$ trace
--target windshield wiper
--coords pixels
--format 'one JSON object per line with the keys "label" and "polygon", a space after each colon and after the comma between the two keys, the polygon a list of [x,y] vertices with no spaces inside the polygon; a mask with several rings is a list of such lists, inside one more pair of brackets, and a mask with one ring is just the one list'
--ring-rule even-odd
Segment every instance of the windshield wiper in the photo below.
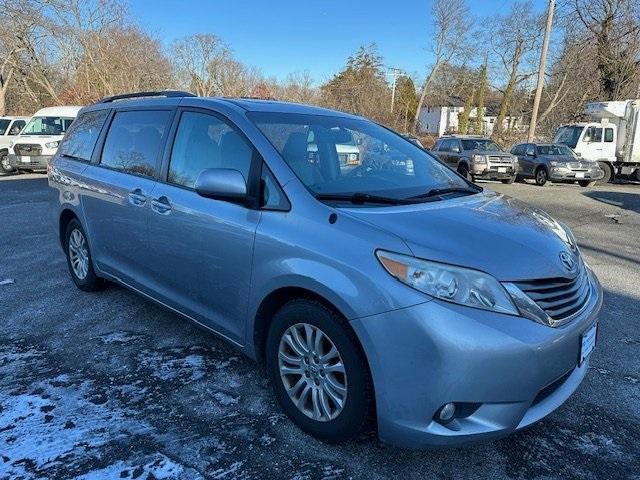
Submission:
{"label": "windshield wiper", "polygon": [[407,199],[401,199],[389,197],[367,194],[369,193],[358,192],[350,194],[315,194],[315,196],[318,200],[325,201],[346,201],[355,204],[375,203],[393,205],[415,203],[415,201],[410,201]]}
{"label": "windshield wiper", "polygon": [[468,187],[449,187],[445,188],[438,188],[432,189],[425,193],[411,197],[411,199],[423,199],[442,195],[452,193],[458,193],[475,194],[481,192],[483,188],[479,187],[474,188]]}

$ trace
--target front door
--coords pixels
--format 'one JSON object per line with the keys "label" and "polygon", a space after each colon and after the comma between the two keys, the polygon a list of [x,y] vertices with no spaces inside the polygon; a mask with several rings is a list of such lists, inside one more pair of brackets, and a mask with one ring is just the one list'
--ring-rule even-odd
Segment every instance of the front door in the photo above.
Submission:
{"label": "front door", "polygon": [[254,150],[246,138],[223,118],[201,111],[184,110],[181,114],[173,143],[165,182],[159,182],[153,193],[149,223],[149,243],[153,258],[154,277],[152,286],[156,295],[175,308],[239,343],[244,340],[244,324],[247,313],[255,232],[260,218],[260,212],[244,205],[201,197],[194,190],[195,181],[201,171],[208,168],[231,168],[239,170],[249,182],[252,165],[256,164]]}
{"label": "front door", "polygon": [[604,151],[603,132],[603,128],[598,126],[590,126],[585,129],[582,141],[584,142],[581,150],[582,157],[589,160],[598,160],[608,157]]}
{"label": "front door", "polygon": [[523,174],[530,177],[534,175],[535,168],[536,162],[536,152],[535,145],[531,144],[526,144],[525,147],[524,155],[520,157],[520,166],[522,170]]}
{"label": "front door", "polygon": [[144,286],[150,275],[150,262],[147,238],[147,225],[150,209],[151,196],[156,186],[155,176],[159,166],[161,154],[173,112],[168,110],[117,111],[112,121],[106,137],[99,164],[89,166],[83,174],[84,178],[82,206],[95,263],[101,271],[115,276],[130,285],[140,289]]}

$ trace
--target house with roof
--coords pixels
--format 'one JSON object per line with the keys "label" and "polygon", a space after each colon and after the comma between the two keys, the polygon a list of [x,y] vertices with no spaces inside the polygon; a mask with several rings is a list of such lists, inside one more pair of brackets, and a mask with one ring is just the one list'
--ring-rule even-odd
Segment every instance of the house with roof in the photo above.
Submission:
{"label": "house with roof", "polygon": [[[439,136],[447,134],[452,134],[459,133],[459,125],[460,117],[464,110],[464,104],[456,99],[452,99],[447,105],[435,106],[425,106],[421,109],[419,117],[419,127],[418,132],[421,134],[431,134]],[[482,118],[481,125],[481,134],[491,136],[496,123],[499,109],[499,103],[495,102],[491,102],[485,107]],[[503,130],[512,129],[521,130],[526,127],[522,116],[513,116],[507,115],[503,122]],[[477,116],[477,108],[473,107],[470,111],[469,116],[469,124],[473,125]]]}

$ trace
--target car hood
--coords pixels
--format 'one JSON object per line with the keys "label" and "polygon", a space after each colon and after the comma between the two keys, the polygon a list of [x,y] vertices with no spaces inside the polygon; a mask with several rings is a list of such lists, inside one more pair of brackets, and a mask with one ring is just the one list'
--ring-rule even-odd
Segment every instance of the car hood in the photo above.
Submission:
{"label": "car hood", "polygon": [[[555,161],[560,163],[579,162],[581,160],[569,155],[540,155],[538,156],[546,162]],[[588,163],[583,160],[583,163]]]}
{"label": "car hood", "polygon": [[477,151],[472,151],[480,155],[494,156],[505,157],[513,157],[513,155],[508,152],[500,151],[489,151],[491,150],[485,151],[483,150],[479,151],[475,150]]}
{"label": "car hood", "polygon": [[53,140],[54,141],[62,139],[63,135],[19,135],[15,138],[14,143],[34,143],[43,144]]}
{"label": "car hood", "polygon": [[344,211],[352,216],[401,237],[416,257],[480,270],[489,273],[501,281],[511,281],[570,276],[560,260],[560,252],[569,250],[567,237],[561,226],[544,212],[507,196],[490,191],[486,191],[479,194],[426,203],[400,206],[367,208],[349,208]]}

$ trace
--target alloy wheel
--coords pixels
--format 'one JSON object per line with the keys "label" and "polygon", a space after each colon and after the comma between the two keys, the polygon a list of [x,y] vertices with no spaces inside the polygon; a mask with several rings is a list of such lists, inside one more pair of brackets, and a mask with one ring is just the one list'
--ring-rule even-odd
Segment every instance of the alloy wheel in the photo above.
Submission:
{"label": "alloy wheel", "polygon": [[69,243],[68,250],[72,269],[77,278],[81,280],[85,279],[88,273],[89,267],[89,255],[86,241],[82,232],[77,229],[73,229],[69,237]]}
{"label": "alloy wheel", "polygon": [[288,328],[283,334],[279,343],[278,356],[279,373],[286,391],[295,406],[308,417],[321,422],[325,422],[335,419],[343,410],[347,397],[347,376],[342,358],[336,346],[326,334],[316,326],[305,323],[298,323]]}

